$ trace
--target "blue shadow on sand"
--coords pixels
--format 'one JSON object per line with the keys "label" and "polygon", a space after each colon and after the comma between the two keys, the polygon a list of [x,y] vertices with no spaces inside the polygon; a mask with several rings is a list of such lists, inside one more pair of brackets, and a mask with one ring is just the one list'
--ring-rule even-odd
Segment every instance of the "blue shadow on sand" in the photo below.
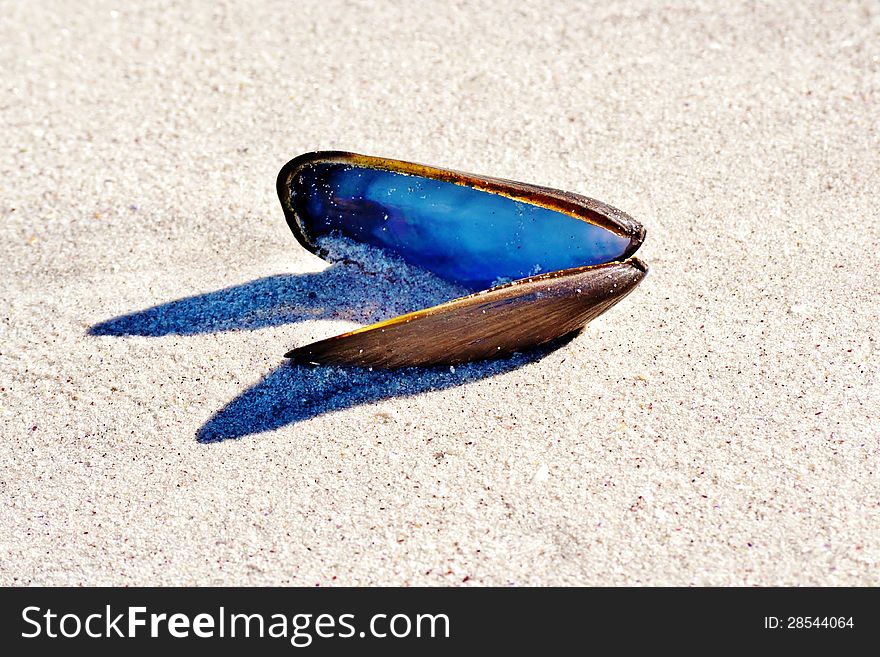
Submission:
{"label": "blue shadow on sand", "polygon": [[429,391],[455,387],[494,375],[513,370],[537,359],[538,355],[533,352],[526,355],[517,355],[505,360],[480,362],[457,366],[453,372],[449,367],[411,368],[396,370],[371,370],[363,368],[313,367],[300,365],[282,364],[271,372],[261,381],[238,396],[206,422],[197,433],[198,441],[204,443],[217,442],[275,429],[326,413],[394,397],[410,396]]}
{"label": "blue shadow on sand", "polygon": [[[337,263],[320,272],[269,276],[239,285],[176,300],[98,323],[87,332],[96,336],[148,336],[189,335],[235,330],[249,330],[295,323],[306,320],[347,318],[353,313],[366,323],[386,319],[392,301],[396,314],[438,303],[447,299],[402,298],[406,291],[390,282],[367,276],[355,266]],[[455,367],[413,368],[387,371],[358,368],[322,367],[282,364],[222,408],[197,431],[198,442],[209,443],[261,433],[334,411],[393,397],[414,395],[429,391],[450,388],[513,370],[539,359],[571,339],[572,334],[542,348],[501,360],[472,363]],[[280,344],[279,353],[292,345]]]}
{"label": "blue shadow on sand", "polygon": [[[282,274],[261,278],[247,283],[173,301],[98,323],[89,329],[88,334],[99,336],[145,336],[190,335],[235,330],[256,330],[262,328],[289,324],[311,319],[340,319],[343,309],[356,307],[358,293],[362,295],[360,305],[364,307],[363,294],[380,296],[377,288],[370,290],[353,266],[334,265],[321,272],[301,274]],[[377,311],[364,317],[367,322],[378,321],[381,317]],[[365,307],[381,308],[381,303],[371,303]]]}

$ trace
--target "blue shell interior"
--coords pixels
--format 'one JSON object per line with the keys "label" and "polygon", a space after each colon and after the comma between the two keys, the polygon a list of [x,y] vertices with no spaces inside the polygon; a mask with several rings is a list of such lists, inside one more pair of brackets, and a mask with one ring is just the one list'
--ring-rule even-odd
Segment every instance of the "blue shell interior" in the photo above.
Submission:
{"label": "blue shell interior", "polygon": [[454,183],[378,169],[335,163],[318,163],[304,168],[293,181],[291,201],[304,226],[307,237],[313,241],[330,234],[336,234],[389,251],[411,264],[428,270],[446,280],[477,290],[493,286],[500,281],[518,279],[546,272],[607,262],[622,257],[631,239],[563,213]]}

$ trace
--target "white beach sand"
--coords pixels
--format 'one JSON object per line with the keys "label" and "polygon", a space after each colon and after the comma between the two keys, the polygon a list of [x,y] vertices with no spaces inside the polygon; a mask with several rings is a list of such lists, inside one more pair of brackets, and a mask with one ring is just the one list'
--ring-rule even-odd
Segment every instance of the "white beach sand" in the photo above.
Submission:
{"label": "white beach sand", "polygon": [[[880,283],[880,5],[876,2],[677,2],[417,3],[27,2],[0,1],[0,295],[0,584],[430,584],[880,585]],[[632,295],[559,350],[490,364],[391,374],[284,367],[285,350],[350,328],[395,291],[363,284],[352,268],[327,266],[294,241],[273,189],[279,168],[299,152],[338,149],[410,160],[576,191],[624,209],[648,228],[641,255],[652,272]]]}

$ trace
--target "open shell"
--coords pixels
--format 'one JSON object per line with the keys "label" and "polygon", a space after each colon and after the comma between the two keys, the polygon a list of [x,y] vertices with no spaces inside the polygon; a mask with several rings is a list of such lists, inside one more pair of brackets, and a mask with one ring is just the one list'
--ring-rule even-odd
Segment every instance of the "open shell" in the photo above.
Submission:
{"label": "open shell", "polygon": [[[647,267],[632,255],[644,241],[645,229],[628,215],[597,200],[558,190],[406,162],[340,152],[318,152],[298,156],[283,167],[277,179],[278,194],[289,226],[301,245],[320,256],[328,257],[318,244],[318,232],[341,229],[351,237],[382,246],[441,276],[475,285],[523,271],[521,259],[539,252],[548,263],[590,263],[523,277],[464,297],[293,349],[285,355],[296,362],[385,368],[449,364],[510,355],[550,341],[577,330],[628,295],[646,275]],[[535,216],[514,245],[498,238],[497,232],[504,229],[504,218],[474,229],[474,219],[446,204],[417,206],[438,197],[471,200],[470,194],[451,185],[460,186],[491,197],[474,196],[476,203],[490,202],[494,212],[502,198],[514,200],[518,213],[524,209]],[[360,180],[351,180],[353,175],[392,180],[404,180],[427,187],[423,196],[406,198],[409,210],[382,205],[385,194],[370,201]],[[413,226],[403,225],[404,236],[383,233],[390,212],[398,227],[411,219],[432,239],[413,237]],[[568,232],[583,234],[586,229],[595,245],[585,246],[574,239],[566,241]],[[459,245],[467,256],[458,268],[454,249]],[[425,218],[433,215],[449,224],[430,225]],[[421,260],[419,246],[436,251]],[[388,196],[408,194],[389,186]],[[343,200],[338,196],[343,188],[354,190]],[[553,223],[567,219],[587,224]],[[457,226],[463,231],[462,237],[453,232]]]}

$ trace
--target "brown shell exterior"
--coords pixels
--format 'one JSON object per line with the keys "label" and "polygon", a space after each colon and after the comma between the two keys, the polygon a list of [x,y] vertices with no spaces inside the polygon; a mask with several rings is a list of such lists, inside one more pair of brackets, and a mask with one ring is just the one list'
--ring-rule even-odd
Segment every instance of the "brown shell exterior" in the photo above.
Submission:
{"label": "brown shell exterior", "polygon": [[444,365],[505,356],[543,344],[580,328],[618,302],[633,290],[647,273],[640,260],[632,259],[621,263],[613,263],[575,270],[566,270],[566,275],[550,274],[496,288],[320,341],[293,350],[285,355],[299,363],[348,365],[391,368],[410,366]]}

